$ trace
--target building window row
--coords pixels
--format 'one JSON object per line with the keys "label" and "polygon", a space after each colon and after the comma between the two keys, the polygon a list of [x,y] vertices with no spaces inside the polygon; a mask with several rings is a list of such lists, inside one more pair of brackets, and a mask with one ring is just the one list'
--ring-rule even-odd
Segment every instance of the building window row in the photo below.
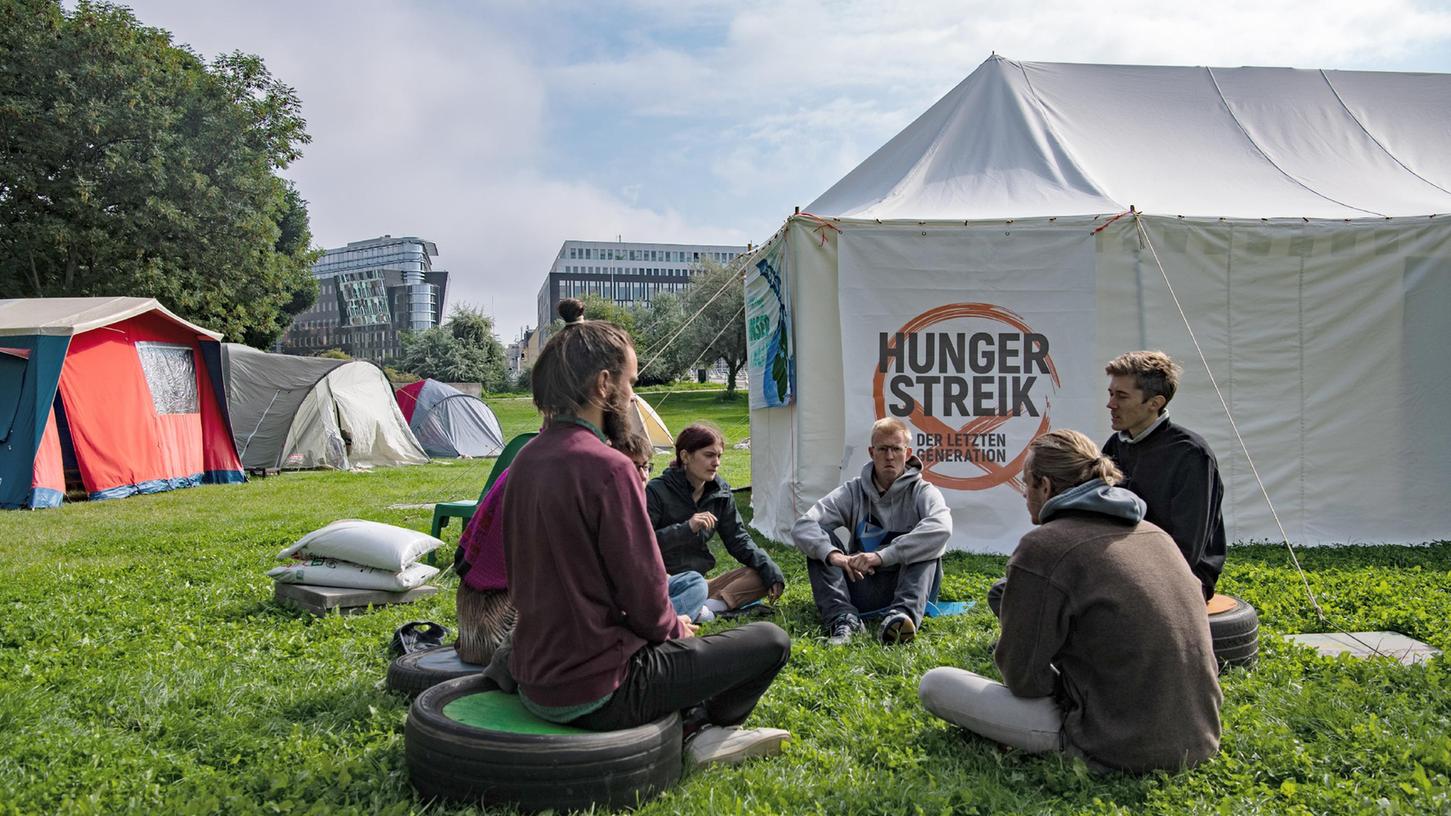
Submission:
{"label": "building window row", "polygon": [[574,280],[564,279],[559,281],[559,297],[564,298],[591,295],[624,303],[635,302],[648,302],[657,294],[663,292],[678,294],[684,291],[690,284],[686,281],[676,282],[585,280]]}
{"label": "building window row", "polygon": [[576,260],[619,260],[673,262],[697,262],[703,259],[724,263],[736,257],[736,253],[716,251],[629,249],[610,247],[569,247],[568,258]]}
{"label": "building window row", "polygon": [[579,274],[632,274],[674,277],[687,277],[693,274],[693,270],[682,268],[675,269],[665,268],[629,267],[577,265],[566,265],[562,271],[566,273]]}

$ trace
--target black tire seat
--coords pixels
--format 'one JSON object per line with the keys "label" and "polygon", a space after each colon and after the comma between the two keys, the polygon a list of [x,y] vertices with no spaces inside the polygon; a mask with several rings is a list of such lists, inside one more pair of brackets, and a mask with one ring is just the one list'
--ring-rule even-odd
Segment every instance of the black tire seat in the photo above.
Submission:
{"label": "black tire seat", "polygon": [[483,805],[512,805],[526,811],[589,809],[613,810],[638,806],[677,782],[682,770],[682,733],[679,713],[636,728],[610,732],[594,732],[537,719],[524,708],[517,695],[504,694],[479,675],[440,682],[418,695],[412,703],[405,728],[405,760],[412,783],[422,796]]}
{"label": "black tire seat", "polygon": [[1207,605],[1214,654],[1222,673],[1228,666],[1239,666],[1249,669],[1256,665],[1259,649],[1259,624],[1256,610],[1248,603],[1232,596],[1217,594],[1210,599]]}
{"label": "black tire seat", "polygon": [[389,666],[386,677],[386,686],[389,690],[401,693],[410,698],[437,684],[453,679],[481,674],[485,666],[464,662],[458,656],[454,646],[448,645],[405,654],[395,659]]}

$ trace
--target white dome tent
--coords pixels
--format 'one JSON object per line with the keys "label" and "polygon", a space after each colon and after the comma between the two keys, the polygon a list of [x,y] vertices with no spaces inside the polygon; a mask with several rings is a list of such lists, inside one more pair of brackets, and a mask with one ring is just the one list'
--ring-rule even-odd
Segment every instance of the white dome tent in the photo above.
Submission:
{"label": "white dome tent", "polygon": [[[901,415],[955,513],[954,548],[1009,553],[1029,524],[1016,476],[1027,441],[1047,427],[1070,427],[1107,439],[1103,364],[1124,350],[1163,348],[1186,367],[1171,416],[1206,437],[1219,457],[1230,540],[1280,539],[1280,525],[1293,543],[1418,542],[1446,535],[1451,514],[1442,494],[1451,474],[1451,436],[1444,431],[1451,394],[1451,330],[1451,154],[1451,76],[1262,68],[1145,67],[1014,62],[995,56],[783,227],[745,266],[779,275],[789,320],[792,380],[784,406],[752,408],[754,526],[783,541],[794,518],[865,463],[868,428],[878,416]],[[1272,515],[1228,417],[1232,416],[1278,513]],[[751,384],[770,377],[753,365]],[[1201,348],[1225,405],[1200,360]]]}
{"label": "white dome tent", "polygon": [[248,469],[350,468],[423,464],[428,460],[398,408],[386,376],[374,363],[267,353],[239,344],[223,345],[223,369],[233,435],[242,464]]}

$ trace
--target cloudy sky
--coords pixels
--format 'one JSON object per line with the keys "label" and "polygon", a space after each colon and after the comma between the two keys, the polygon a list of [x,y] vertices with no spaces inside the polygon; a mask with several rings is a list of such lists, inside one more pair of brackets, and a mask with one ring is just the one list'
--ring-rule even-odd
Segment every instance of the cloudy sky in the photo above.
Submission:
{"label": "cloudy sky", "polygon": [[423,236],[439,245],[435,266],[452,271],[450,303],[469,302],[495,314],[505,343],[534,321],[534,299],[562,240],[571,239],[758,244],[797,206],[807,204],[996,52],[1014,60],[1433,71],[1451,72],[1451,4],[1408,0],[1285,2],[1253,0],[1125,5],[1073,2],[790,2],[786,0],[636,0],[632,2],[287,0],[137,0],[129,3],[143,23],[165,29],[207,58],[236,49],[261,55],[274,74],[298,90],[313,141],[289,172],[308,201],[315,241],[325,248],[384,234]]}

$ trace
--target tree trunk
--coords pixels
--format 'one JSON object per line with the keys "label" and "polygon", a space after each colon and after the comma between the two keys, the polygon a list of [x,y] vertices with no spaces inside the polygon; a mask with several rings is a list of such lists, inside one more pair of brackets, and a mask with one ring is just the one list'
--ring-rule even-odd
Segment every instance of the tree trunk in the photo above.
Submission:
{"label": "tree trunk", "polygon": [[34,291],[34,297],[43,297],[45,293],[41,283],[35,261],[33,250],[29,252],[30,270],[30,278]]}
{"label": "tree trunk", "polygon": [[743,366],[743,361],[727,359],[728,373],[726,395],[727,400],[735,396],[737,388],[737,376],[740,370]]}

